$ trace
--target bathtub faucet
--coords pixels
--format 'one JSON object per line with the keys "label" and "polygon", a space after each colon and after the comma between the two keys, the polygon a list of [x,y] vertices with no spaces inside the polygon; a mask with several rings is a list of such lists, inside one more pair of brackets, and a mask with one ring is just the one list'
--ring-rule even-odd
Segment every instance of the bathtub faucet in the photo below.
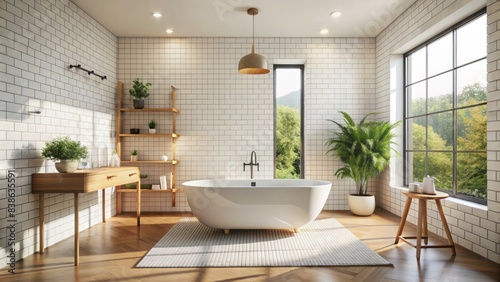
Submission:
{"label": "bathtub faucet", "polygon": [[257,152],[253,151],[251,153],[251,159],[249,163],[243,163],[243,171],[245,171],[246,166],[249,165],[250,167],[250,174],[251,172],[250,178],[253,179],[253,166],[257,166],[257,171],[259,171],[259,163],[257,162],[257,158],[256,153]]}

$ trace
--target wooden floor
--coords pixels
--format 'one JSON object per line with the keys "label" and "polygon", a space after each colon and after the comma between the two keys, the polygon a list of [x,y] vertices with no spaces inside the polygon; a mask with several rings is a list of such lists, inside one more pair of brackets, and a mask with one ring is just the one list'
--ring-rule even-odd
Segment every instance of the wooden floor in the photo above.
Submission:
{"label": "wooden floor", "polygon": [[[179,268],[139,269],[133,267],[157,241],[182,217],[188,217],[192,214],[164,214],[144,215],[140,229],[135,225],[136,221],[132,215],[117,216],[81,232],[80,237],[80,263],[78,267],[73,266],[73,237],[46,248],[45,254],[34,254],[16,264],[16,274],[7,273],[8,268],[0,269],[0,281],[48,281],[53,282],[62,281],[66,282],[75,281],[353,281],[476,281],[500,281],[500,266],[465,249],[457,247],[457,256],[451,256],[451,249],[423,249],[420,262],[415,259],[415,249],[405,243],[393,244],[400,218],[382,210],[377,210],[375,214],[369,217],[357,217],[347,212],[322,212],[320,218],[334,217],[371,248],[393,264],[393,267],[277,267],[233,268]],[[411,226],[407,226],[403,234],[411,233],[415,229]],[[435,238],[431,238],[430,243],[440,242]]]}

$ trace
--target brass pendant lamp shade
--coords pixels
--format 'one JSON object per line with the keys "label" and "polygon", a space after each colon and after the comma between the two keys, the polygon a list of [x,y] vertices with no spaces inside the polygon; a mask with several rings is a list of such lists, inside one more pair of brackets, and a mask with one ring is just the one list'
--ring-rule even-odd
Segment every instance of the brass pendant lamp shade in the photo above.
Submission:
{"label": "brass pendant lamp shade", "polygon": [[240,73],[245,74],[266,74],[270,72],[268,68],[268,63],[265,57],[259,54],[255,53],[254,40],[254,16],[258,14],[258,8],[248,8],[247,13],[253,17],[253,29],[252,48],[251,53],[246,55],[241,58],[238,65],[238,69]]}

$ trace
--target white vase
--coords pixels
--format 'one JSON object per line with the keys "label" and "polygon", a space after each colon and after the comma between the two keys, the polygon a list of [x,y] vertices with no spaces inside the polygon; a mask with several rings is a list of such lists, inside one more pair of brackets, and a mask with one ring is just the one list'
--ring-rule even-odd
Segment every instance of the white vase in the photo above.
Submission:
{"label": "white vase", "polygon": [[114,152],[111,158],[111,167],[120,167],[120,160],[119,156],[115,153]]}
{"label": "white vase", "polygon": [[156,134],[156,129],[151,129],[150,127],[149,132],[149,134]]}
{"label": "white vase", "polygon": [[375,210],[375,199],[374,195],[365,195],[349,194],[348,197],[348,204],[350,209],[353,214],[360,216],[368,216],[372,214]]}
{"label": "white vase", "polygon": [[59,162],[55,163],[56,170],[61,173],[69,173],[73,172],[77,169],[78,165],[78,161],[76,160],[60,160]]}

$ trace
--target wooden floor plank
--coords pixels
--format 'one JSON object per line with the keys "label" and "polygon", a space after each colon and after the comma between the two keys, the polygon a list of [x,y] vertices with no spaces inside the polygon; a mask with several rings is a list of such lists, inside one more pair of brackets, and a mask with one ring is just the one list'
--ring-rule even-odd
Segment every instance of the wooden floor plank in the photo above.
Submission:
{"label": "wooden floor plank", "polygon": [[[8,267],[0,271],[0,281],[47,281],[51,282],[90,281],[277,281],[438,281],[498,281],[500,274],[500,266],[461,247],[457,247],[457,256],[452,256],[450,249],[423,249],[420,262],[416,260],[415,249],[405,243],[393,244],[399,223],[399,218],[383,210],[377,210],[375,214],[369,217],[357,217],[346,211],[326,211],[321,213],[319,218],[327,218],[334,217],[367,245],[393,264],[393,267],[270,267],[240,268],[179,268],[175,269],[161,268],[134,268],[135,265],[172,226],[183,217],[191,217],[191,213],[144,214],[138,229],[134,214],[124,214],[111,218],[105,223],[98,224],[80,233],[80,266],[73,266],[73,237],[69,238],[47,248],[44,254],[34,254],[16,263],[16,274],[7,273]],[[414,226],[406,226],[404,234],[415,232]],[[430,242],[443,242],[442,239],[431,236]]]}

